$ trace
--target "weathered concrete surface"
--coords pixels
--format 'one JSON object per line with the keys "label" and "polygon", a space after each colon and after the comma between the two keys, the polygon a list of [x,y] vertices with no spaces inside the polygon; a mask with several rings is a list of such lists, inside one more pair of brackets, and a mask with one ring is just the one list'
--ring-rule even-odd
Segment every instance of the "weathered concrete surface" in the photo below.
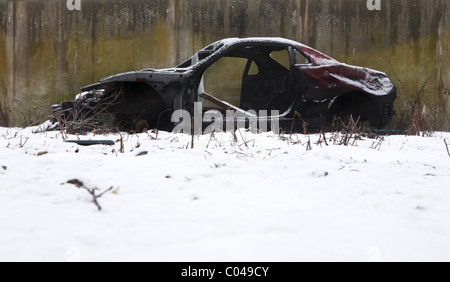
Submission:
{"label": "weathered concrete surface", "polygon": [[[81,11],[68,11],[65,0],[0,0],[0,77],[6,81],[8,88],[8,106],[12,113],[13,124],[23,124],[24,115],[28,120],[34,117],[37,106],[47,110],[52,103],[71,98],[73,84],[77,87],[98,81],[102,77],[119,72],[151,67],[156,68],[174,66],[200,48],[213,41],[226,37],[267,36],[280,36],[300,41],[349,64],[361,65],[384,71],[390,75],[399,89],[400,98],[396,104],[397,112],[405,111],[426,80],[425,103],[434,114],[435,123],[445,129],[449,129],[448,118],[442,114],[450,111],[449,87],[449,43],[448,0],[381,0],[381,11],[368,11],[365,0],[142,0],[81,0]],[[82,66],[77,67],[78,76],[72,84],[75,61]]]}

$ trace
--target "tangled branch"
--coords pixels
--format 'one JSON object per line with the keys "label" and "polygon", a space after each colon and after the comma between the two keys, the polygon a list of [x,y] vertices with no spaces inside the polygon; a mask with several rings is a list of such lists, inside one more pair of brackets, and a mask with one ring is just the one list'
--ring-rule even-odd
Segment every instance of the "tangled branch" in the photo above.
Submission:
{"label": "tangled branch", "polygon": [[100,212],[102,209],[99,203],[98,204],[98,199],[104,195],[106,193],[112,190],[113,188],[113,186],[112,186],[101,193],[100,194],[96,194],[96,191],[100,189],[96,188],[89,188],[85,186],[83,182],[77,179],[73,179],[66,182],[69,184],[75,185],[77,188],[81,188],[86,190],[93,198],[93,202],[97,207]]}

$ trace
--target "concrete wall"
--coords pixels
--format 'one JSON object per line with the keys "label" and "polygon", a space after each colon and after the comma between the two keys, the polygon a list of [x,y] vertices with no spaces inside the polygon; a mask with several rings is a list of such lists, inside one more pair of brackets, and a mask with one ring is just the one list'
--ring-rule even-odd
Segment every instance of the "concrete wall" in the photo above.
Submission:
{"label": "concrete wall", "polygon": [[[396,104],[397,112],[405,111],[424,83],[428,79],[424,92],[426,103],[438,127],[449,129],[448,116],[445,111],[450,112],[449,85],[449,43],[448,0],[381,0],[381,11],[368,11],[365,0],[118,0],[81,0],[81,10],[68,11],[65,0],[0,0],[0,78],[4,79],[8,88],[8,109],[12,111],[12,124],[22,124],[25,117],[31,120],[35,114],[42,115],[35,107],[46,109],[52,104],[71,98],[73,83],[78,88],[83,85],[93,83],[110,74],[149,67],[159,68],[173,66],[209,43],[225,37],[266,36],[281,36],[305,43],[346,63],[365,66],[387,72],[399,89],[400,98]],[[80,77],[73,81],[74,61],[78,64],[77,71]]]}

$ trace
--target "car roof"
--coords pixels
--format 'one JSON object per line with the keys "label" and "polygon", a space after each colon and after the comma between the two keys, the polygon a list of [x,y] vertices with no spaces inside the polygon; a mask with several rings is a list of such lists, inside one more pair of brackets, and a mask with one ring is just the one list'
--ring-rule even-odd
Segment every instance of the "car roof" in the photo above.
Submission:
{"label": "car roof", "polygon": [[248,37],[246,38],[226,38],[218,41],[212,44],[213,45],[222,43],[224,44],[231,45],[243,43],[271,43],[280,44],[291,45],[301,47],[305,46],[306,45],[300,43],[293,40],[288,39],[279,37]]}
{"label": "car roof", "polygon": [[202,50],[207,50],[210,48],[217,50],[223,47],[229,47],[235,45],[256,43],[277,44],[287,45],[296,47],[298,49],[307,56],[310,61],[317,65],[321,65],[334,64],[339,62],[331,57],[318,51],[313,48],[306,45],[293,40],[288,39],[279,37],[248,37],[246,38],[226,38],[215,42],[211,44]]}

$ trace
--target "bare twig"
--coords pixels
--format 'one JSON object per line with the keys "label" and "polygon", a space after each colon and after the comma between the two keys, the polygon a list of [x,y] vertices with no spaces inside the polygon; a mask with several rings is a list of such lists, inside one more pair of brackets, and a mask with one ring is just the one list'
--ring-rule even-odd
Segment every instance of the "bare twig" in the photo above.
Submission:
{"label": "bare twig", "polygon": [[236,134],[237,126],[237,121],[238,120],[234,119],[234,123],[233,134],[233,139],[234,143],[237,143],[238,139]]}
{"label": "bare twig", "polygon": [[248,145],[247,142],[241,132],[239,128],[238,131],[241,137],[243,142],[245,142],[242,144],[246,144],[245,145],[248,149]]}
{"label": "bare twig", "polygon": [[252,145],[254,148],[256,140],[255,139],[251,139],[251,140],[246,141],[243,143],[238,146],[240,146],[244,144],[245,144],[248,149],[248,143],[253,142],[253,145]]}
{"label": "bare twig", "polygon": [[156,128],[156,137],[151,136],[149,132],[148,131],[146,132],[149,139],[150,140],[157,140],[158,131]]}
{"label": "bare twig", "polygon": [[239,154],[243,155],[247,157],[252,157],[253,159],[253,154],[244,152],[240,152],[235,150],[233,150],[233,152]]}
{"label": "bare twig", "polygon": [[378,142],[374,141],[371,147],[371,149],[375,149],[374,150],[378,148],[379,151],[381,148],[382,143],[385,141],[384,137],[380,137],[382,138],[379,138]]}
{"label": "bare twig", "polygon": [[311,141],[310,140],[310,136],[308,136],[308,140],[306,150],[308,151],[312,150]]}
{"label": "bare twig", "polygon": [[[401,151],[402,150],[408,141],[407,139],[402,145],[400,149],[398,150]],[[444,139],[444,141],[445,141],[445,140]]]}
{"label": "bare twig", "polygon": [[61,135],[63,139],[68,139],[68,137],[65,131],[64,123],[65,125],[67,122],[66,118],[63,122],[62,117],[62,116],[61,112],[56,112],[55,115],[55,117],[59,125]]}
{"label": "bare twig", "polygon": [[[361,126],[360,125],[360,117],[355,121],[352,116],[351,114],[348,118],[348,123],[344,123],[344,122],[341,118],[337,118],[341,124],[341,131],[339,132],[335,132],[332,138],[334,144],[342,145],[346,146],[350,145],[355,147],[357,140],[361,140],[361,138],[363,130]],[[352,140],[353,138],[353,142],[351,142]]]}
{"label": "bare twig", "polygon": [[120,142],[120,146],[119,153],[124,153],[124,146],[123,137],[121,133],[117,127],[116,126],[116,130],[120,137],[119,142]]}
{"label": "bare twig", "polygon": [[422,137],[430,137],[434,136],[434,132],[431,126],[428,122],[426,116],[426,108],[424,105],[421,113],[417,108],[415,111],[411,119],[411,122],[408,129],[408,133],[411,135],[415,135],[419,136],[422,135]]}
{"label": "bare twig", "polygon": [[323,131],[322,130],[322,135],[326,146],[328,146],[328,144],[326,140],[325,132]]}
{"label": "bare twig", "polygon": [[450,156],[449,143],[448,145],[445,138],[444,141],[446,148],[447,151],[450,158]]}
{"label": "bare twig", "polygon": [[[297,133],[298,133],[295,123],[296,118],[297,118],[302,121],[302,127],[304,136],[305,134],[306,136],[307,132],[308,123],[305,122],[302,117],[301,114],[296,111],[294,114],[291,126],[290,138],[294,132]],[[294,130],[295,128],[295,132]]]}
{"label": "bare twig", "polygon": [[22,144],[22,136],[20,136],[20,144],[16,145],[20,148],[23,148],[29,139],[29,137],[26,137],[24,142]]}
{"label": "bare twig", "polygon": [[215,128],[213,128],[212,132],[211,132],[209,140],[207,144],[206,148],[208,148],[213,137],[214,139],[215,135]]}
{"label": "bare twig", "polygon": [[171,110],[170,108],[168,109],[167,109],[161,112],[159,115],[156,126],[156,135],[155,140],[157,140],[159,132],[160,121],[162,116],[168,112],[172,111]]}
{"label": "bare twig", "polygon": [[85,186],[83,182],[77,179],[73,179],[66,182],[66,183],[74,185],[78,188],[81,188],[86,190],[93,198],[93,202],[97,207],[100,212],[102,209],[98,201],[98,199],[104,195],[106,193],[112,190],[113,188],[113,186],[112,186],[101,193],[97,195],[96,192],[99,189],[97,188],[89,188]]}
{"label": "bare twig", "polygon": [[101,197],[105,194],[113,189],[113,186],[110,187],[95,197],[97,198],[97,199]]}

